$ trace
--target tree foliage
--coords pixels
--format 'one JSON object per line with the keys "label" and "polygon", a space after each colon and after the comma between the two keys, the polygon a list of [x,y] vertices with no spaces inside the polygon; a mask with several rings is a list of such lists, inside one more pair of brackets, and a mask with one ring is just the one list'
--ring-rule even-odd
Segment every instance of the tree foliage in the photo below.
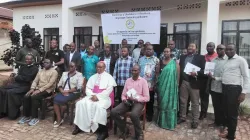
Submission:
{"label": "tree foliage", "polygon": [[[6,65],[10,66],[14,66],[15,58],[17,53],[23,46],[20,45],[20,33],[15,30],[11,30],[9,33],[9,34],[12,44],[9,48],[5,50],[3,55],[2,55],[0,60],[3,60]],[[39,52],[40,56],[44,56],[45,51],[44,50],[44,46],[41,45],[42,39],[40,34],[36,32],[27,24],[26,24],[22,27],[21,31],[22,37],[23,42],[26,38],[31,38],[32,40],[34,50],[35,49]]]}

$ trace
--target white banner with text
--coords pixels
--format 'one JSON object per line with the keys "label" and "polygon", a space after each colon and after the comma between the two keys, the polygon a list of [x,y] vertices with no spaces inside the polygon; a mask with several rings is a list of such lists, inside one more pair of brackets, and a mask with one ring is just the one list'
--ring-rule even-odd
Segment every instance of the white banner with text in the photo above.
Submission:
{"label": "white banner with text", "polygon": [[160,11],[143,11],[139,12],[131,12],[121,13],[103,14],[101,15],[103,34],[104,43],[115,44],[121,44],[122,39],[126,39],[128,42],[128,44],[137,44],[138,40],[142,39],[145,42],[149,42],[152,44],[159,44],[160,40],[160,28],[161,18]]}

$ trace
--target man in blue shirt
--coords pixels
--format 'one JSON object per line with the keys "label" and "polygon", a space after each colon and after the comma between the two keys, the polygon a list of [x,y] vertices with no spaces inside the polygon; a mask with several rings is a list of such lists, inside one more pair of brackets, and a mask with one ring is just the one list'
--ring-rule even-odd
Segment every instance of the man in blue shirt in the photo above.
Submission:
{"label": "man in blue shirt", "polygon": [[82,57],[87,54],[87,52],[86,45],[82,43],[81,43],[80,47],[80,51],[81,57]]}
{"label": "man in blue shirt", "polygon": [[153,112],[154,98],[155,93],[154,91],[157,72],[156,74],[156,66],[159,65],[159,60],[158,58],[154,56],[154,50],[152,45],[147,45],[145,49],[145,56],[141,57],[138,62],[138,63],[141,68],[140,76],[146,80],[148,84],[150,93],[150,100],[151,101],[147,102],[147,107],[146,111],[147,115],[147,121],[151,122],[153,118],[154,110]]}
{"label": "man in blue shirt", "polygon": [[96,73],[96,64],[98,63],[99,59],[95,54],[94,56],[94,48],[95,50],[94,46],[89,46],[89,49],[87,55],[84,55],[82,58],[82,67],[83,65],[82,71],[83,75],[86,79],[87,80],[93,75]]}

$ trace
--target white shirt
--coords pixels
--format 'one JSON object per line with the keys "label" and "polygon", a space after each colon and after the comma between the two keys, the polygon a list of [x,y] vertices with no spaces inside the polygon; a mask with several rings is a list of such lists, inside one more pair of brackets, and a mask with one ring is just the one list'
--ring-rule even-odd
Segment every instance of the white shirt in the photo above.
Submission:
{"label": "white shirt", "polygon": [[132,56],[136,64],[138,61],[140,56],[141,50],[141,48],[137,48],[133,50]]}
{"label": "white shirt", "polygon": [[70,51],[69,63],[70,63],[75,52],[75,50],[72,54]]}
{"label": "white shirt", "polygon": [[106,67],[105,71],[108,73],[110,73],[110,66],[111,56],[107,57],[104,57],[104,60]]}
{"label": "white shirt", "polygon": [[248,64],[246,60],[242,57],[236,54],[230,59],[228,59],[224,66],[222,76],[222,83],[226,85],[241,85],[242,87],[242,93],[244,93],[246,94],[249,88],[249,73]]}
{"label": "white shirt", "polygon": [[[214,73],[214,77],[221,77],[222,75],[223,70],[224,66],[227,61],[227,57],[225,54],[224,57],[220,58],[221,57],[217,57],[211,61],[215,63]],[[222,84],[221,80],[212,80],[211,83],[211,91],[213,91],[217,93],[222,93]]]}

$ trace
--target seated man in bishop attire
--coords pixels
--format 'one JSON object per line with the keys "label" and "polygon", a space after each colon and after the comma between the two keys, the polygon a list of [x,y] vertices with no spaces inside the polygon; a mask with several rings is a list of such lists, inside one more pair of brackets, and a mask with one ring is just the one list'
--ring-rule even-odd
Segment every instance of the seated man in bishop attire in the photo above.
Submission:
{"label": "seated man in bishop attire", "polygon": [[110,96],[113,92],[113,88],[117,85],[113,77],[105,71],[105,62],[101,61],[97,63],[97,74],[91,76],[87,83],[86,88],[86,96],[82,99],[76,103],[76,111],[75,115],[74,124],[76,125],[75,129],[72,134],[75,135],[82,131],[86,132],[90,132],[90,131],[94,132],[98,130],[98,136],[97,140],[103,140],[108,137],[108,128],[106,127],[107,119],[107,111],[106,111],[111,105],[111,100]]}

